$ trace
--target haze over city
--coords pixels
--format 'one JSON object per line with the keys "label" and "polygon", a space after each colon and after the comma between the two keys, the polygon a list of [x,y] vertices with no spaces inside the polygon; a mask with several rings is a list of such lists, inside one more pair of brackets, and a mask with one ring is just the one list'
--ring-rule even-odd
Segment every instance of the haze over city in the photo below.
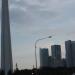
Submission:
{"label": "haze over city", "polygon": [[[53,36],[51,39],[46,39],[38,42],[37,47],[38,63],[39,65],[39,48],[42,47],[48,47],[50,51],[50,45],[53,44],[61,44],[62,46],[62,57],[65,57],[64,45],[64,41],[67,40],[75,40],[75,34],[74,36],[75,30],[75,13],[74,15],[75,11],[75,0],[9,0],[10,14],[10,19],[11,31],[12,45],[13,59],[14,64],[13,62],[13,64],[15,69],[15,65],[17,62],[20,69],[25,68],[32,68],[35,63],[34,53],[35,50],[34,45],[35,47],[35,42],[37,39],[45,37],[50,35]],[[0,11],[0,23],[1,21],[1,9]],[[0,1],[0,10],[1,8],[1,0]],[[1,23],[0,25],[1,27]],[[1,39],[0,41],[1,43]]]}

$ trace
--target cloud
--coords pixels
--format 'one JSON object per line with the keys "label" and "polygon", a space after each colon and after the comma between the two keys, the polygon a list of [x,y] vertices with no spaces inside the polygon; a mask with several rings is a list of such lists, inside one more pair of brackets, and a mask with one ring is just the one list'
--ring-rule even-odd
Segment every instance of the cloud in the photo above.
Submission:
{"label": "cloud", "polygon": [[[51,18],[56,18],[56,16],[59,16],[58,14],[60,13],[51,10],[48,10],[48,9],[47,10],[45,6],[41,6],[36,4],[37,3],[37,1],[35,0],[35,2],[33,3],[33,1],[31,1],[31,2],[29,1],[28,0],[25,2],[25,1],[21,1],[19,0],[19,1],[15,1],[13,5],[13,1],[12,4],[10,5],[11,11],[10,11],[11,13],[10,14],[11,14],[12,22],[17,23],[18,25],[20,24],[20,25],[24,25],[25,24],[26,26],[31,26],[31,25],[34,25],[36,21],[37,22],[38,21],[39,24],[41,20],[42,22],[46,22],[48,20],[49,21]],[[29,6],[28,6],[28,2],[30,2],[31,4],[29,4]],[[27,5],[23,6],[24,4],[25,3]],[[39,4],[40,2],[38,2]],[[34,20],[36,20],[34,21]],[[32,2],[32,3],[31,2]]]}
{"label": "cloud", "polygon": [[[30,26],[37,26],[39,24],[39,25],[43,25],[44,26],[49,24],[47,23],[50,23],[54,21],[55,23],[55,21],[60,22],[58,21],[63,22],[65,20],[66,22],[67,18],[65,17],[69,16],[67,14],[67,9],[68,11],[69,12],[69,10],[67,8],[69,6],[69,2],[67,0],[62,2],[58,0],[55,1],[55,0],[52,1],[52,0],[49,2],[49,0],[46,1],[46,3],[42,2],[43,4],[40,3],[40,0],[30,1],[32,0],[24,0],[26,1],[22,0],[23,1],[18,0],[20,1],[15,1],[15,2],[11,4],[11,14],[12,22],[17,25],[24,25],[28,27],[28,26],[32,27]],[[70,1],[73,2],[73,1],[74,0]],[[47,3],[49,3],[49,7],[48,4]],[[66,9],[64,8],[65,6],[66,8]],[[69,13],[71,15],[72,11],[71,13]],[[38,21],[38,24],[37,23]]]}

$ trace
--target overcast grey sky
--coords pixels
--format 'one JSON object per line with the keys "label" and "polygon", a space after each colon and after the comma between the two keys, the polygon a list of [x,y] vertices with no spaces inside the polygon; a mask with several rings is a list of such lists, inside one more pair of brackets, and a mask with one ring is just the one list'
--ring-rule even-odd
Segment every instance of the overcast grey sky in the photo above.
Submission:
{"label": "overcast grey sky", "polygon": [[[17,62],[20,69],[23,68],[32,68],[35,63],[34,58],[35,60],[34,55],[34,49],[35,49],[34,47],[35,41],[39,38],[45,37],[51,35],[53,35],[53,38],[51,39],[41,40],[43,41],[38,42],[37,47],[37,54],[39,57],[39,48],[42,47],[48,47],[50,51],[50,45],[53,44],[61,44],[62,46],[62,56],[65,57],[64,45],[64,41],[67,40],[72,39],[70,40],[75,40],[75,0],[9,0],[10,14],[10,21],[11,29],[12,47],[13,57],[14,69],[15,67],[16,62]],[[1,21],[1,9],[0,11],[0,23]],[[1,8],[1,0],[0,1],[0,10]],[[38,65],[39,63],[39,58],[38,60]],[[1,27],[1,23],[0,25]],[[1,43],[1,39],[0,41]]]}

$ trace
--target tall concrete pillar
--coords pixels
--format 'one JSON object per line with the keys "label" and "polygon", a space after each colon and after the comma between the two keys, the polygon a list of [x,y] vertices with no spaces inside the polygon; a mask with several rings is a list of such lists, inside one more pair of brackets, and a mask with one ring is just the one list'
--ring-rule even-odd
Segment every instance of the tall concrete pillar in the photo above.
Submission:
{"label": "tall concrete pillar", "polygon": [[9,17],[9,13],[8,0],[2,0],[2,11],[1,24],[1,68],[5,73],[5,75],[7,75],[8,71],[11,70],[12,72],[13,68],[12,57],[11,45],[11,41],[10,30],[10,24]]}

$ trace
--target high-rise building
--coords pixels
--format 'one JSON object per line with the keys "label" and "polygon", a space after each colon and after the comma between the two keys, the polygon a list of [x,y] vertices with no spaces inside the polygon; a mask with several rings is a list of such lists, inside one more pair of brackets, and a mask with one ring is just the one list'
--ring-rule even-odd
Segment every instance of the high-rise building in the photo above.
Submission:
{"label": "high-rise building", "polygon": [[49,67],[49,65],[48,62],[49,64],[48,60],[49,54],[48,53],[48,49],[46,48],[41,48],[40,51],[40,68],[45,67]]}
{"label": "high-rise building", "polygon": [[1,25],[1,68],[5,73],[5,75],[7,75],[7,74],[9,70],[12,71],[13,69],[12,56],[11,46],[11,42],[10,29],[9,15],[8,1],[9,0],[2,0],[2,12]]}
{"label": "high-rise building", "polygon": [[52,57],[57,59],[61,59],[61,46],[59,45],[52,45],[51,47]]}
{"label": "high-rise building", "polygon": [[53,63],[53,67],[60,67],[61,65],[61,46],[59,45],[53,45],[51,46],[52,58],[54,62]]}
{"label": "high-rise building", "polygon": [[66,54],[66,59],[67,67],[75,67],[75,41],[74,41],[69,40],[65,42]]}

